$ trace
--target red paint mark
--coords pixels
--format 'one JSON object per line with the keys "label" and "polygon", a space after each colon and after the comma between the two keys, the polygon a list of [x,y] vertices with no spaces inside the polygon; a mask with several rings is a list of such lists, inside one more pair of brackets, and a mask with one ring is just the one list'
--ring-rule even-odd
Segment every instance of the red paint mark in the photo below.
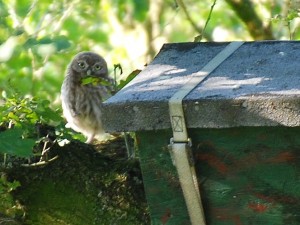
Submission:
{"label": "red paint mark", "polygon": [[228,173],[229,169],[227,165],[220,160],[219,158],[212,154],[207,153],[203,153],[201,154],[197,154],[196,157],[200,160],[206,161],[209,165],[216,169],[218,169],[216,170],[222,174],[224,174]]}
{"label": "red paint mark", "polygon": [[264,212],[269,208],[268,205],[260,203],[249,203],[248,206],[249,208],[258,213],[262,213]]}
{"label": "red paint mark", "polygon": [[274,163],[280,163],[294,161],[295,159],[295,155],[294,157],[293,153],[289,152],[281,152],[280,154],[276,155],[277,156],[271,158],[267,160],[267,162]]}
{"label": "red paint mark", "polygon": [[250,167],[252,168],[258,164],[260,163],[261,153],[262,152],[253,152],[255,153],[251,153],[247,154],[247,156],[238,160],[237,159],[236,165],[237,169],[246,169]]}
{"label": "red paint mark", "polygon": [[259,193],[254,193],[254,197],[255,195],[256,197],[269,203],[275,203],[276,200],[272,197],[264,195],[265,194]]}
{"label": "red paint mark", "polygon": [[277,203],[288,204],[299,204],[299,199],[290,196],[280,195],[279,193],[275,194],[274,192],[273,196],[267,196],[263,194],[259,193],[254,193],[254,194],[256,197],[273,204]]}
{"label": "red paint mark", "polygon": [[257,136],[257,139],[261,141],[263,141],[267,140],[268,136],[264,134],[261,134]]}
{"label": "red paint mark", "polygon": [[224,221],[231,221],[236,225],[243,225],[241,220],[240,217],[241,216],[236,215],[232,216],[228,215],[230,216],[221,216],[217,219]]}
{"label": "red paint mark", "polygon": [[162,217],[160,218],[162,219],[160,219],[163,225],[166,224],[171,217],[171,213],[170,209],[166,209],[166,211]]}
{"label": "red paint mark", "polygon": [[265,163],[283,163],[295,161],[296,157],[295,156],[292,152],[282,152],[278,154],[267,159],[264,159],[264,154],[266,151],[266,149],[262,149],[261,152],[258,152],[250,153],[245,157],[240,159],[235,162],[236,169],[246,169],[250,167],[253,168],[251,167]]}
{"label": "red paint mark", "polygon": [[224,208],[216,208],[214,209],[213,210],[213,216],[217,218],[218,220],[223,221],[229,221],[233,222],[234,225],[243,225],[243,224],[239,215],[231,213],[235,211],[234,209]]}

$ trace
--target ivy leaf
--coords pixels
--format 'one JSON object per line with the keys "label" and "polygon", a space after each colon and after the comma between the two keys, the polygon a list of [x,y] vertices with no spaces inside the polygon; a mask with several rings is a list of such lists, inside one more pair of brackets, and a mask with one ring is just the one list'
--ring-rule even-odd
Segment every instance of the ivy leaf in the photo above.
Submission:
{"label": "ivy leaf", "polygon": [[22,138],[23,130],[20,128],[12,128],[14,129],[9,129],[0,133],[0,152],[2,153],[6,153],[12,155],[14,155],[20,157],[28,157],[32,155],[32,150],[35,144],[35,141],[31,139],[24,139]]}

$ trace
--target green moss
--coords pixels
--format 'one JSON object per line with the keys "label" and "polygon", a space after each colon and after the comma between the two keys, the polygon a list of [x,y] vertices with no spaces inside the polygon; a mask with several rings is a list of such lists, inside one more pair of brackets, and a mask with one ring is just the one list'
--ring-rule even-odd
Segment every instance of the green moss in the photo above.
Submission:
{"label": "green moss", "polygon": [[66,185],[63,180],[59,183],[54,183],[50,180],[47,180],[40,183],[32,183],[32,185],[27,186],[25,190],[20,193],[27,207],[27,217],[26,224],[35,225],[45,224],[50,225],[63,225],[70,224],[75,225],[90,224],[94,224],[94,218],[96,218],[95,211],[95,205],[96,205],[94,200],[85,196],[85,194],[80,193],[70,186]]}
{"label": "green moss", "polygon": [[[25,216],[19,219],[24,225],[82,225],[89,224],[104,225],[109,224],[132,225],[149,224],[149,219],[139,164],[138,160],[128,160],[126,156],[126,151],[123,139],[117,138],[106,143],[102,143],[95,146],[91,146],[78,142],[72,142],[64,147],[54,146],[51,150],[49,157],[59,156],[56,160],[43,166],[24,167],[17,165],[7,171],[10,180],[16,180],[20,181],[21,185],[14,193],[14,199],[18,201],[24,208]],[[98,148],[95,152],[95,147]]]}

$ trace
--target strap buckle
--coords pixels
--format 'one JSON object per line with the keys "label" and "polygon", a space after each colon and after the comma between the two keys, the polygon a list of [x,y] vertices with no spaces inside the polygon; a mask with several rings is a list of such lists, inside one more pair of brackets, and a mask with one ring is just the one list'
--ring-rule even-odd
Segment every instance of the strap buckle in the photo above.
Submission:
{"label": "strap buckle", "polygon": [[187,142],[175,142],[173,137],[171,138],[170,139],[170,145],[169,143],[168,148],[172,161],[173,164],[176,168],[176,164],[175,162],[173,149],[174,145],[179,144],[185,144],[185,148],[184,148],[187,152],[189,160],[189,164],[191,167],[195,165],[195,162],[193,156],[191,146],[192,148],[192,142],[191,138],[188,138]]}

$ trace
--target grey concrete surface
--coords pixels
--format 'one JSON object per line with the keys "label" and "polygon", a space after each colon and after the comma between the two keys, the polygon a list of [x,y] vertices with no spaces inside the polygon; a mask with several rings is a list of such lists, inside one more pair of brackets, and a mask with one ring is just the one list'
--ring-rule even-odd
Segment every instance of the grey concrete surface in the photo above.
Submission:
{"label": "grey concrete surface", "polygon": [[[259,42],[246,42],[216,69],[202,82],[186,96],[183,102],[187,125],[190,128],[222,128],[242,126],[300,126],[300,41],[261,41]],[[194,74],[198,72],[229,43],[179,43],[175,44],[165,44],[152,62],[132,81],[114,96],[105,102],[103,107],[104,129],[109,132],[122,131],[154,130],[171,128],[168,107],[168,99]]]}

